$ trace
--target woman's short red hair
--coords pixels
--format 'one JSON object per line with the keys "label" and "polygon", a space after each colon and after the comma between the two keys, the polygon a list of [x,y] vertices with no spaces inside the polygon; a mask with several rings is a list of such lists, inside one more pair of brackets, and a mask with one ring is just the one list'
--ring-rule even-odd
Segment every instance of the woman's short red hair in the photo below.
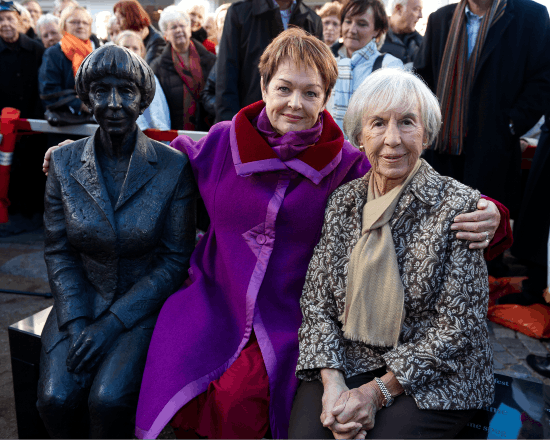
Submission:
{"label": "woman's short red hair", "polygon": [[125,18],[126,24],[125,28],[121,30],[130,30],[138,32],[142,30],[142,29],[151,25],[151,21],[148,14],[140,4],[140,3],[134,0],[121,0],[115,4],[113,9],[115,13],[118,12]]}
{"label": "woman's short red hair", "polygon": [[316,70],[320,75],[324,84],[325,92],[325,104],[330,95],[337,79],[338,75],[337,62],[329,47],[316,37],[311,35],[302,29],[295,27],[290,27],[272,41],[265,50],[260,59],[259,66],[260,75],[265,89],[277,71],[280,64],[286,60],[289,60],[297,66],[305,66]]}

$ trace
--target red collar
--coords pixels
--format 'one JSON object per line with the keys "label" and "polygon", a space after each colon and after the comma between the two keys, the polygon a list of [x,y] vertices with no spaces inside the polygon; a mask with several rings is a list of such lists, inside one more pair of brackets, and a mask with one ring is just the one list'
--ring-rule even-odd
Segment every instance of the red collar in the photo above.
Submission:
{"label": "red collar", "polygon": [[[260,114],[265,105],[264,101],[259,101],[244,108],[238,112],[234,119],[235,131],[239,154],[241,163],[243,164],[270,159],[278,159],[278,156],[260,134],[256,131],[251,122],[256,117]],[[297,155],[295,158],[303,162],[310,167],[319,172],[323,170],[336,159],[343,147],[344,141],[344,137],[342,132],[328,112],[325,110],[323,114],[323,128],[320,139],[316,144]]]}

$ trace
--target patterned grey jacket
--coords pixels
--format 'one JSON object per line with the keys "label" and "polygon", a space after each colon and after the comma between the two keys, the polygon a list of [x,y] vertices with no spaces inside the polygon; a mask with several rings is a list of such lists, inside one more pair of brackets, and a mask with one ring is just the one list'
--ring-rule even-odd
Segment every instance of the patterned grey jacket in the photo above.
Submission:
{"label": "patterned grey jacket", "polygon": [[402,194],[390,223],[405,294],[406,315],[397,348],[378,347],[344,339],[338,318],[344,311],[349,257],[360,236],[363,208],[367,198],[368,175],[337,188],[328,201],[321,240],[316,247],[308,271],[301,300],[303,322],[299,331],[300,351],[296,376],[304,380],[320,379],[320,368],[340,369],[347,378],[385,366],[394,373],[407,394],[413,395],[419,409],[467,409],[480,408],[491,403],[494,395],[493,360],[486,322],[488,302],[488,277],[482,250],[469,250],[467,241],[459,240],[450,228],[457,214],[475,210],[480,193],[450,178],[441,176],[424,161],[419,170]]}

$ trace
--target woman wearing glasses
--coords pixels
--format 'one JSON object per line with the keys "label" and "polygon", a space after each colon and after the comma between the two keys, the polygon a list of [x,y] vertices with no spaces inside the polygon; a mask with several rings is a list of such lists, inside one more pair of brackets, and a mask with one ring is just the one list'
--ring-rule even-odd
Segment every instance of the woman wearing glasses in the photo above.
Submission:
{"label": "woman wearing glasses", "polygon": [[[85,57],[95,49],[94,44],[90,39],[92,32],[92,18],[89,12],[83,7],[74,5],[65,9],[61,15],[60,22],[60,28],[63,35],[61,41],[45,51],[39,73],[39,85],[40,93],[44,107],[50,106],[62,100],[66,100],[70,93],[62,94],[63,91],[75,90],[75,75]],[[74,98],[57,109],[61,111],[65,110],[73,114],[89,113],[89,110],[74,93]]]}

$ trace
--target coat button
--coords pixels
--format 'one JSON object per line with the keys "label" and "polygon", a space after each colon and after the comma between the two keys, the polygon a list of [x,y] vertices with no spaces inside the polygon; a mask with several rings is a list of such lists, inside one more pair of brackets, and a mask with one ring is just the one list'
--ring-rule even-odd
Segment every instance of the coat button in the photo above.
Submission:
{"label": "coat button", "polygon": [[266,240],[266,236],[262,234],[259,234],[256,238],[256,242],[261,245],[265,244]]}

